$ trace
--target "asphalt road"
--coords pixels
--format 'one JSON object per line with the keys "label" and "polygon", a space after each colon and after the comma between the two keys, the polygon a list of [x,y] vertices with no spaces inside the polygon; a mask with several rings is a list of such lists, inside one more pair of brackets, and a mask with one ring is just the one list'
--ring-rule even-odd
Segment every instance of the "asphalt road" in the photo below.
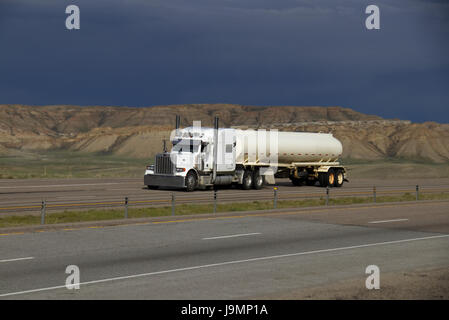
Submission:
{"label": "asphalt road", "polygon": [[[0,236],[0,299],[235,299],[282,295],[288,291],[328,284],[336,281],[360,277],[360,286],[364,286],[366,277],[365,268],[373,264],[379,267],[381,273],[429,268],[449,267],[449,202],[426,202],[350,208],[324,208],[249,216],[219,217],[212,219],[199,218],[180,221],[147,222],[142,224],[40,232]],[[65,286],[67,265],[79,266],[81,286],[79,290],[68,290]]]}
{"label": "asphalt road", "polygon": [[[171,194],[175,193],[177,203],[204,203],[213,201],[213,191],[197,191],[190,193],[179,190],[149,190],[143,186],[143,179],[64,179],[0,180],[0,215],[22,213],[20,212],[39,214],[41,201],[46,199],[49,209],[56,210],[62,210],[67,208],[75,210],[85,207],[106,207],[123,206],[124,198],[129,197],[130,204],[143,206],[154,205],[169,205],[171,200]],[[331,188],[331,196],[372,196],[374,185],[378,196],[407,193],[414,194],[416,185],[420,184],[420,192],[449,192],[449,179],[417,179],[388,180],[354,179],[340,188]],[[273,186],[267,186],[261,190],[248,190],[244,191],[234,188],[223,188],[219,190],[218,195],[219,202],[227,202],[261,200],[273,200]],[[325,189],[316,186],[312,187],[304,186],[296,187],[292,185],[288,179],[277,179],[279,200],[286,199],[318,198],[325,196]]]}

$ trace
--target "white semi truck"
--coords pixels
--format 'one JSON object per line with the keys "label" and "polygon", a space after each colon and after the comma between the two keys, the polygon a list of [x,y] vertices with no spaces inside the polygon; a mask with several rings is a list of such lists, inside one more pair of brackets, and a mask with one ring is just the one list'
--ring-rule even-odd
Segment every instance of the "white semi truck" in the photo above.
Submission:
{"label": "white semi truck", "polygon": [[265,183],[274,184],[276,178],[290,178],[293,184],[298,186],[304,183],[308,185],[314,185],[318,182],[321,187],[341,187],[346,180],[346,169],[337,162],[342,153],[342,144],[332,134],[320,133],[290,132],[279,132],[275,130],[244,130],[218,127],[218,120],[216,116],[214,128],[203,128],[199,126],[188,127],[183,129],[179,129],[180,117],[176,116],[176,128],[172,133],[170,139],[173,146],[171,151],[167,152],[164,145],[164,152],[156,155],[154,164],[147,166],[144,178],[144,184],[150,188],[168,187],[181,188],[191,191],[198,189],[211,188],[218,185],[226,185],[235,184],[246,190],[251,188],[261,189]]}

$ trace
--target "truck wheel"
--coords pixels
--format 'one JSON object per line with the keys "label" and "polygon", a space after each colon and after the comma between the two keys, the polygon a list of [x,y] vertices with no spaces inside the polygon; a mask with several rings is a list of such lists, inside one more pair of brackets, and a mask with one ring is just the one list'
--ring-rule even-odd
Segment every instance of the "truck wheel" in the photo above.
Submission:
{"label": "truck wheel", "polygon": [[327,173],[319,173],[318,178],[320,187],[326,187],[327,185]]}
{"label": "truck wheel", "polygon": [[333,187],[335,183],[335,173],[333,169],[329,169],[328,173],[327,174],[327,186],[329,187]]}
{"label": "truck wheel", "polygon": [[342,186],[344,182],[344,174],[342,170],[337,170],[335,176],[335,181],[334,186],[337,187],[342,187]]}
{"label": "truck wheel", "polygon": [[330,170],[326,173],[319,173],[319,182],[321,187],[333,187],[335,182],[335,174],[333,170],[334,169],[328,169]]}
{"label": "truck wheel", "polygon": [[252,186],[252,174],[250,170],[245,170],[242,183],[242,188],[245,190],[249,190]]}
{"label": "truck wheel", "polygon": [[191,171],[187,174],[185,182],[186,186],[186,189],[188,192],[193,191],[196,189],[197,185],[197,178],[195,172]]}
{"label": "truck wheel", "polygon": [[293,185],[297,186],[301,186],[302,182],[300,179],[294,178],[292,176],[291,180]]}
{"label": "truck wheel", "polygon": [[262,174],[261,176],[258,170],[256,171],[254,171],[253,180],[253,188],[257,190],[263,189],[262,188],[264,184],[264,177]]}

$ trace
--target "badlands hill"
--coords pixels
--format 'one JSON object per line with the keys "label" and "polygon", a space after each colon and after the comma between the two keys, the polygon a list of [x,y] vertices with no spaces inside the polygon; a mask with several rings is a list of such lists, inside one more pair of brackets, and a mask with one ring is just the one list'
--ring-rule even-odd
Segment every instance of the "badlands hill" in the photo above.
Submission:
{"label": "badlands hill", "polygon": [[430,122],[420,124],[397,120],[387,120],[377,116],[363,114],[347,108],[337,107],[297,107],[293,106],[261,107],[221,104],[206,104],[202,105],[180,105],[147,107],[143,108],[94,106],[90,107],[68,106],[46,106],[0,105],[0,156],[17,155],[29,152],[41,152],[47,150],[62,150],[95,153],[104,153],[135,158],[147,158],[162,150],[162,139],[167,139],[174,125],[175,114],[181,115],[181,126],[191,125],[193,120],[201,120],[203,126],[211,126],[215,115],[219,115],[221,127],[258,128],[272,128],[291,131],[331,132],[342,141],[344,149],[343,157],[347,159],[374,160],[400,158],[444,163],[449,161],[449,124],[441,124]]}

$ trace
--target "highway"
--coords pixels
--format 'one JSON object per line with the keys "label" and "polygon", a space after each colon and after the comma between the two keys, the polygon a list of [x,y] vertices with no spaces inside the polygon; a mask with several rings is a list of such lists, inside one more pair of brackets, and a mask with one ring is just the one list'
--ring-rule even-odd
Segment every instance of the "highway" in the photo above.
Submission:
{"label": "highway", "polygon": [[[125,197],[129,198],[130,205],[137,206],[158,206],[169,205],[171,200],[171,193],[175,194],[177,203],[210,203],[213,199],[213,191],[197,191],[190,193],[180,190],[148,190],[143,184],[143,179],[34,179],[30,180],[0,180],[0,215],[25,213],[30,214],[40,214],[40,207],[42,200],[46,200],[48,210],[78,209],[96,207],[114,207],[123,206]],[[414,195],[416,184],[420,185],[420,192],[449,192],[449,179],[413,179],[391,180],[355,179],[347,183],[341,188],[334,188],[330,189],[331,197],[346,196],[372,196],[374,185],[378,196],[409,193]],[[273,186],[267,186],[262,190],[249,190],[243,191],[236,188],[223,188],[218,191],[218,202],[228,202],[262,200],[273,200]],[[292,185],[288,179],[277,179],[279,200],[286,200],[324,197],[326,190],[317,186],[312,187],[306,186],[297,187]]]}
{"label": "highway", "polygon": [[[449,268],[449,201],[432,202],[317,208],[255,214],[250,216],[236,214],[232,216],[203,216],[174,221],[170,216],[158,221],[150,220],[140,223],[109,227],[86,227],[19,234],[0,235],[0,299],[248,299],[264,297],[289,297],[289,293],[319,286],[324,286],[349,279],[357,279],[358,290],[365,290],[365,267],[374,264],[380,268],[382,293],[382,273],[401,273],[426,268]],[[81,286],[79,290],[68,290],[65,286],[67,265],[79,266]],[[104,185],[97,188],[112,190]],[[127,188],[134,184],[130,181]]]}

